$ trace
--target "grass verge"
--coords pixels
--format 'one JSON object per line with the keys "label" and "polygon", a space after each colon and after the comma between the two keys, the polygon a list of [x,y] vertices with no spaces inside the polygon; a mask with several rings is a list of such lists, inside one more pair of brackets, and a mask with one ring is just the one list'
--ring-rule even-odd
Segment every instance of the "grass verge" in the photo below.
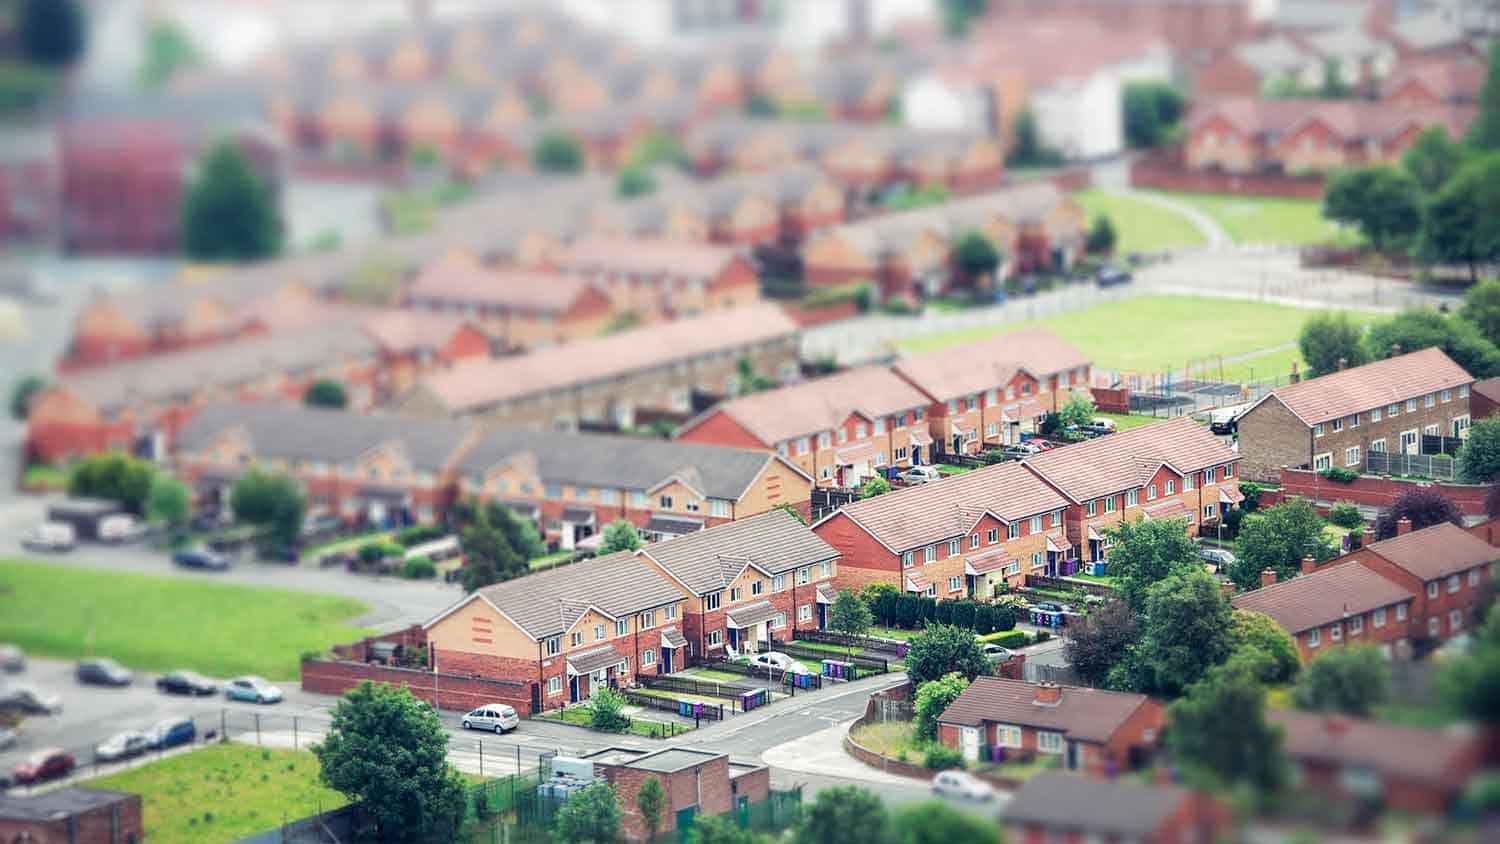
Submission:
{"label": "grass verge", "polygon": [[1145,415],[1096,412],[1096,416],[1113,420],[1116,424],[1116,431],[1122,431],[1144,426],[1164,419]]}
{"label": "grass verge", "polygon": [[1101,214],[1107,214],[1117,231],[1116,251],[1120,253],[1153,252],[1199,246],[1205,242],[1204,236],[1190,219],[1174,210],[1160,206],[1142,198],[1096,189],[1091,189],[1074,193],[1072,197],[1086,209],[1091,224]]}
{"label": "grass verge", "polygon": [[[659,738],[693,729],[692,725],[671,724],[661,721],[644,718],[638,715],[630,715],[630,727],[622,734],[651,738]],[[576,706],[564,709],[548,711],[538,716],[540,718],[592,729],[592,714],[587,706]]]}
{"label": "grass verge", "polygon": [[1354,234],[1322,217],[1321,200],[1209,194],[1173,194],[1170,198],[1192,205],[1218,222],[1236,243],[1270,243],[1303,244],[1339,242],[1344,244],[1356,239]]}
{"label": "grass verge", "polygon": [[571,550],[560,550],[533,559],[528,562],[529,568],[534,571],[546,569],[571,560],[575,552]]}

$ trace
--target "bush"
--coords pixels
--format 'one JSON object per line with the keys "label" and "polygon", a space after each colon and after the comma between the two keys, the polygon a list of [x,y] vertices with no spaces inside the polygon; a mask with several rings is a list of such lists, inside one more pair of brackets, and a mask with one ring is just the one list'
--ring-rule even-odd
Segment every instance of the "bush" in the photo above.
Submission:
{"label": "bush", "polygon": [[1327,480],[1340,483],[1351,483],[1359,478],[1359,474],[1357,471],[1341,467],[1332,467],[1322,471],[1321,475]]}
{"label": "bush", "polygon": [[1244,496],[1244,500],[1241,504],[1240,509],[1246,512],[1254,512],[1259,505],[1259,501],[1262,491],[1261,485],[1254,482],[1247,482],[1239,483],[1239,491]]}
{"label": "bush", "polygon": [[915,304],[909,300],[902,298],[896,298],[887,301],[881,307],[881,311],[889,315],[900,316],[908,316],[917,314],[919,310]]}
{"label": "bush", "polygon": [[1353,502],[1339,501],[1332,506],[1327,519],[1336,526],[1348,529],[1357,529],[1363,526],[1364,521],[1357,506]]}
{"label": "bush", "polygon": [[418,556],[405,561],[399,572],[400,576],[407,579],[430,579],[435,577],[437,573],[436,567],[432,560],[424,556]]}
{"label": "bush", "polygon": [[358,558],[363,563],[375,563],[381,561],[386,555],[385,548],[383,543],[371,542],[360,546],[358,550]]}
{"label": "bush", "polygon": [[1033,640],[1034,643],[1039,643],[1047,641],[1050,639],[1052,634],[1046,630],[1039,630],[1036,634]]}
{"label": "bush", "polygon": [[926,751],[923,761],[923,766],[930,770],[943,770],[953,768],[961,769],[965,767],[964,760],[961,751],[939,744],[933,744]]}
{"label": "bush", "polygon": [[396,542],[407,548],[442,538],[448,534],[446,529],[437,525],[417,525],[400,530],[396,535]]}
{"label": "bush", "polygon": [[1023,631],[1011,629],[1006,631],[994,633],[977,637],[981,643],[989,644],[993,643],[1008,648],[1018,648],[1027,644],[1027,634]]}
{"label": "bush", "polygon": [[593,729],[610,732],[622,732],[629,728],[629,718],[622,712],[626,702],[624,695],[613,689],[607,687],[596,690],[591,694],[589,702],[590,716],[590,724]]}

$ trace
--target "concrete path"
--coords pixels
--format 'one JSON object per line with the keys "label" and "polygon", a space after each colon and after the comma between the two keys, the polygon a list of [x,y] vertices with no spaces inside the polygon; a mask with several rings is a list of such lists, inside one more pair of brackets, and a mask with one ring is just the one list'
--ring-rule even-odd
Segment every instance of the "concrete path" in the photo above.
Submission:
{"label": "concrete path", "polygon": [[1115,192],[1178,214],[1188,219],[1203,235],[1209,249],[1222,249],[1233,245],[1233,240],[1228,233],[1217,221],[1194,206],[1190,204],[1169,196],[1132,189],[1123,189]]}
{"label": "concrete path", "polygon": [[892,774],[867,765],[846,753],[843,747],[843,740],[852,722],[834,725],[769,749],[762,754],[762,760],[774,768],[832,777],[837,779],[899,785],[917,788],[927,788],[927,783],[921,780]]}

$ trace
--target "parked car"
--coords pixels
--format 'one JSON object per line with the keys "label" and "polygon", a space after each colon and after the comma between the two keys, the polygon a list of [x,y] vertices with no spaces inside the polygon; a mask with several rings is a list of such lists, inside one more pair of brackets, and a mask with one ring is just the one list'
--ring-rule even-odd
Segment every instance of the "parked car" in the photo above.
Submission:
{"label": "parked car", "polygon": [[79,661],[76,670],[76,678],[79,683],[89,685],[122,686],[130,685],[133,679],[132,673],[109,658],[91,658]]}
{"label": "parked car", "polygon": [[220,571],[227,570],[230,566],[229,557],[219,552],[202,549],[184,549],[173,554],[173,563],[186,568],[195,568]]}
{"label": "parked car", "polygon": [[280,702],[283,698],[283,694],[280,688],[257,676],[249,675],[230,680],[225,686],[225,695],[227,699],[247,701],[257,703],[273,703]]}
{"label": "parked car", "polygon": [[121,544],[142,538],[146,532],[146,525],[141,521],[130,515],[124,514],[114,514],[100,519],[97,528],[99,541],[114,544]]}
{"label": "parked car", "polygon": [[75,768],[76,762],[72,755],[62,750],[53,748],[37,751],[16,767],[14,773],[15,782],[23,784],[37,783],[66,776]]}
{"label": "parked car", "polygon": [[1095,417],[1087,424],[1083,426],[1085,433],[1091,433],[1094,435],[1102,435],[1115,432],[1117,426],[1115,421],[1105,417]]}
{"label": "parked car", "polygon": [[980,801],[988,801],[994,797],[994,789],[987,783],[973,776],[960,771],[949,770],[938,773],[932,780],[932,790],[935,795]]}
{"label": "parked car", "polygon": [[1232,552],[1221,549],[1206,548],[1199,551],[1199,557],[1209,563],[1215,566],[1215,571],[1220,571],[1234,563],[1236,559]]}
{"label": "parked car", "polygon": [[1013,444],[1004,448],[1002,453],[1009,459],[1023,459],[1039,453],[1043,450],[1040,446],[1035,445],[1029,442]]}
{"label": "parked car", "polygon": [[935,467],[926,465],[917,465],[909,468],[898,475],[898,479],[908,484],[918,485],[942,479],[942,475]]}
{"label": "parked car", "polygon": [[1127,284],[1133,281],[1133,275],[1128,271],[1122,268],[1113,266],[1106,266],[1099,269],[1095,275],[1095,284],[1100,287],[1106,287]]}
{"label": "parked car", "polygon": [[795,674],[807,673],[806,669],[800,663],[784,653],[773,651],[755,654],[750,661],[753,666],[761,668],[771,668],[783,671],[789,671]]}
{"label": "parked car", "polygon": [[218,690],[218,684],[211,679],[190,671],[176,671],[171,673],[164,675],[156,681],[156,688],[164,693],[203,696],[215,694]]}
{"label": "parked car", "polygon": [[6,750],[16,745],[18,741],[18,733],[13,729],[4,727],[0,727],[0,751]]}
{"label": "parked car", "polygon": [[519,717],[514,708],[504,704],[490,704],[471,711],[463,716],[462,725],[464,729],[492,730],[496,733],[503,733],[516,729],[519,725]]}
{"label": "parked car", "polygon": [[68,551],[76,547],[77,534],[73,526],[64,522],[48,521],[35,525],[22,539],[20,544],[27,549],[41,551]]}
{"label": "parked car", "polygon": [[153,745],[153,738],[140,731],[124,731],[113,736],[95,747],[95,760],[103,762],[119,761],[135,757],[151,749]]}
{"label": "parked car", "polygon": [[1032,437],[1024,441],[1025,443],[1043,451],[1056,448],[1062,444],[1053,441],[1036,437]]}
{"label": "parked car", "polygon": [[182,717],[173,717],[161,721],[152,729],[150,736],[152,747],[159,749],[164,749],[185,744],[191,744],[196,738],[196,728],[194,723],[191,719]]}
{"label": "parked car", "polygon": [[24,670],[26,665],[25,655],[18,646],[7,644],[0,644],[0,669],[7,673],[16,673]]}
{"label": "parked car", "polygon": [[60,697],[43,693],[33,687],[25,685],[15,685],[0,691],[0,709],[16,710],[28,714],[40,714],[47,715],[59,713],[63,708]]}
{"label": "parked car", "polygon": [[986,657],[993,662],[1002,662],[1009,659],[1012,654],[1010,650],[1002,646],[992,643],[983,644],[982,650]]}

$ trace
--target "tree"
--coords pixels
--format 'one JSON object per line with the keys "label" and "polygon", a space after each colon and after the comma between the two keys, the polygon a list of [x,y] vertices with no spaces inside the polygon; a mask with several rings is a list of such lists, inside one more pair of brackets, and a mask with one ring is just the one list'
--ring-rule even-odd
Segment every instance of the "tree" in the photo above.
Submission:
{"label": "tree", "polygon": [[1378,539],[1389,539],[1397,534],[1398,524],[1403,518],[1412,520],[1412,530],[1419,530],[1444,522],[1448,522],[1463,527],[1463,516],[1455,503],[1436,488],[1412,486],[1397,494],[1389,506],[1380,512],[1375,523],[1375,531]]}
{"label": "tree", "polygon": [[860,490],[860,497],[862,500],[877,497],[893,490],[890,483],[880,476],[872,476],[864,481],[861,485]]}
{"label": "tree", "polygon": [[687,154],[681,144],[669,133],[658,130],[649,133],[634,143],[627,158],[627,166],[646,168],[660,164],[665,164],[677,167],[685,166],[687,162]]}
{"label": "tree", "polygon": [[1325,189],[1323,213],[1326,218],[1355,226],[1379,250],[1402,245],[1420,233],[1422,222],[1422,194],[1420,185],[1405,171],[1389,165],[1373,165],[1339,170],[1329,175]]}
{"label": "tree", "polygon": [[1348,501],[1337,501],[1329,508],[1328,520],[1332,525],[1351,530],[1360,528],[1365,524],[1359,508],[1355,503]]}
{"label": "tree", "polygon": [[570,173],[580,171],[584,165],[584,155],[582,146],[576,137],[569,132],[553,129],[543,134],[533,150],[533,162],[537,169],[545,172],[562,173]]}
{"label": "tree", "polygon": [[180,528],[188,522],[190,506],[190,494],[185,484],[167,475],[158,475],[153,479],[144,504],[144,512],[150,521],[172,528]]}
{"label": "tree", "polygon": [[1372,360],[1390,357],[1395,346],[1404,354],[1431,347],[1437,347],[1472,374],[1485,378],[1500,372],[1500,349],[1482,335],[1477,327],[1462,319],[1450,318],[1432,310],[1412,309],[1401,312],[1391,319],[1375,324],[1366,335],[1365,344]]}
{"label": "tree", "polygon": [[1117,232],[1108,214],[1101,213],[1095,217],[1086,237],[1085,245],[1087,253],[1098,255],[1107,255],[1113,253],[1117,242]]}
{"label": "tree", "polygon": [[1464,296],[1464,301],[1458,313],[1460,318],[1474,325],[1483,337],[1493,343],[1500,341],[1500,278],[1488,278],[1470,287]]}
{"label": "tree", "polygon": [[656,188],[656,181],[649,171],[638,165],[628,165],[619,171],[616,182],[616,194],[624,199],[652,193]]}
{"label": "tree", "polygon": [[[539,540],[529,547],[517,548],[517,541],[524,545],[524,523],[507,508],[495,501],[478,506],[471,501],[463,501],[455,505],[451,512],[451,519],[459,528],[460,544],[464,552],[465,563],[460,572],[460,581],[466,591],[471,592],[493,583],[511,579],[529,571],[528,562],[535,557],[541,544]],[[533,527],[531,531],[533,539],[536,533]]]}
{"label": "tree", "polygon": [[1088,397],[1074,393],[1056,410],[1057,421],[1063,426],[1073,426],[1081,428],[1091,423],[1097,411],[1096,407]]}
{"label": "tree", "polygon": [[1455,660],[1445,667],[1439,677],[1438,685],[1443,701],[1451,708],[1469,719],[1492,728],[1500,723],[1500,646],[1486,641],[1473,653]]}
{"label": "tree", "polygon": [[1167,711],[1167,745],[1175,761],[1197,777],[1222,784],[1244,783],[1266,792],[1274,792],[1284,781],[1287,768],[1281,749],[1282,732],[1265,718],[1265,690],[1245,660],[1235,659],[1210,671],[1206,677],[1189,687],[1184,696],[1170,705]]}
{"label": "tree", "polygon": [[1470,426],[1467,438],[1460,447],[1457,456],[1460,479],[1467,483],[1488,483],[1500,476],[1500,417],[1491,417],[1474,423]]}
{"label": "tree", "polygon": [[641,544],[638,530],[635,525],[624,519],[617,519],[604,527],[603,536],[599,549],[601,555],[624,551],[632,551],[640,548]]}
{"label": "tree", "polygon": [[1429,126],[1420,133],[1412,144],[1402,155],[1401,165],[1416,181],[1427,195],[1435,194],[1462,165],[1464,158],[1464,148],[1450,139],[1446,128],[1439,126]]}
{"label": "tree", "polygon": [[648,832],[647,839],[655,841],[663,819],[663,812],[666,807],[666,795],[660,780],[655,777],[649,777],[641,784],[636,797],[636,806],[642,817],[643,822]]}
{"label": "tree", "polygon": [[1298,708],[1311,711],[1336,712],[1362,717],[1367,716],[1389,697],[1391,682],[1390,668],[1386,659],[1374,645],[1352,645],[1331,648],[1320,654],[1307,665],[1295,686],[1293,696]]}
{"label": "tree", "polygon": [[1266,614],[1250,610],[1237,609],[1232,611],[1229,641],[1231,652],[1238,652],[1247,648],[1255,648],[1269,658],[1267,673],[1258,678],[1267,683],[1282,683],[1290,680],[1300,671],[1301,663],[1295,643],[1287,632]]}
{"label": "tree", "polygon": [[1165,142],[1169,139],[1184,110],[1185,98],[1181,91],[1169,83],[1160,81],[1138,81],[1125,83],[1122,92],[1122,111],[1123,129],[1126,141],[1129,146],[1142,149],[1156,146]]}
{"label": "tree", "polygon": [[998,824],[973,815],[937,800],[930,800],[904,806],[897,810],[893,819],[895,844],[982,844],[1002,844]]}
{"label": "tree", "polygon": [[1465,139],[1468,146],[1476,151],[1487,152],[1500,150],[1500,41],[1491,43],[1487,74],[1480,93],[1479,110],[1469,128]]}
{"label": "tree", "polygon": [[630,726],[630,720],[623,711],[627,701],[623,694],[611,688],[603,687],[594,690],[590,695],[589,702],[591,728],[605,732],[624,732]]}
{"label": "tree", "polygon": [[970,681],[961,674],[954,672],[937,679],[926,682],[917,687],[914,710],[914,733],[919,738],[934,742],[937,738],[937,718],[969,687]]}
{"label": "tree", "polygon": [[1428,203],[1419,252],[1426,260],[1469,265],[1471,281],[1477,281],[1477,265],[1492,262],[1500,255],[1500,173],[1500,153],[1491,152],[1463,164]]}
{"label": "tree", "polygon": [[1085,683],[1096,687],[1102,685],[1115,665],[1137,638],[1138,627],[1136,613],[1122,600],[1114,597],[1066,628],[1065,655],[1067,660]]}
{"label": "tree", "polygon": [[304,517],[305,499],[302,489],[296,481],[283,474],[269,474],[256,469],[252,469],[237,480],[231,490],[231,507],[236,520],[266,529],[268,542],[272,547],[283,548],[293,546],[299,538]]}
{"label": "tree", "polygon": [[1341,62],[1336,58],[1329,58],[1324,62],[1323,77],[1319,92],[1319,96],[1324,99],[1341,99],[1348,98],[1351,93],[1351,88],[1342,78]]}
{"label": "tree", "polygon": [[554,820],[553,833],[561,844],[614,844],[619,840],[620,828],[623,812],[618,799],[611,785],[603,781],[598,781],[568,797],[558,810]]}
{"label": "tree", "polygon": [[1173,697],[1203,676],[1208,669],[1224,660],[1230,654],[1230,633],[1231,607],[1215,578],[1201,571],[1185,576],[1173,575],[1147,589],[1141,636],[1136,649],[1150,682],[1150,688],[1141,690]]}
{"label": "tree", "polygon": [[117,502],[127,511],[138,514],[143,512],[145,503],[156,475],[156,470],[150,463],[119,452],[110,452],[83,458],[74,465],[69,475],[67,491],[70,496],[99,498]]}
{"label": "tree", "polygon": [[304,394],[304,403],[311,407],[320,407],[341,409],[347,406],[347,396],[344,386],[340,381],[329,379],[321,379],[309,385]]}
{"label": "tree", "polygon": [[86,40],[86,23],[76,0],[23,0],[19,9],[16,28],[20,45],[27,59],[37,64],[54,68],[61,68],[74,64],[84,51]]}
{"label": "tree", "polygon": [[945,31],[951,37],[963,37],[968,33],[972,20],[983,15],[988,7],[988,0],[939,0],[940,9]]}
{"label": "tree", "polygon": [[839,592],[830,606],[828,612],[827,626],[829,630],[843,635],[852,649],[853,640],[867,634],[874,621],[871,609],[864,599],[851,590],[846,589]]}
{"label": "tree", "polygon": [[970,632],[951,625],[935,624],[909,639],[907,655],[907,675],[914,688],[918,688],[924,683],[955,672],[971,680],[977,676],[989,674],[989,662],[977,640]]}
{"label": "tree", "polygon": [[697,816],[688,835],[688,844],[761,844],[766,838],[748,829],[741,828],[729,815]]}
{"label": "tree", "polygon": [[1143,611],[1146,591],[1154,584],[1174,574],[1188,574],[1202,569],[1196,544],[1187,535],[1183,519],[1142,520],[1122,521],[1104,531],[1114,544],[1109,556],[1110,573],[1119,579],[1121,597],[1135,612]]}
{"label": "tree", "polygon": [[139,80],[146,88],[157,88],[171,78],[177,71],[197,64],[200,60],[198,53],[184,31],[170,20],[159,18],[150,22],[146,36],[145,59],[139,73]]}
{"label": "tree", "polygon": [[211,261],[250,261],[276,255],[282,248],[284,226],[277,199],[269,185],[255,172],[239,148],[232,142],[225,141],[215,144],[200,162],[196,176],[186,189],[182,201],[182,237],[184,253],[195,259]]}
{"label": "tree", "polygon": [[961,272],[971,280],[994,275],[1001,258],[1000,252],[989,238],[977,230],[970,230],[961,236],[953,248],[954,260]]}
{"label": "tree", "polygon": [[46,382],[40,375],[28,374],[20,378],[13,387],[10,397],[10,413],[13,419],[20,421],[25,421],[29,413],[30,405],[37,394],[46,386]]}
{"label": "tree", "polygon": [[1018,167],[1035,167],[1056,166],[1062,162],[1062,155],[1055,150],[1044,145],[1034,116],[1030,110],[1023,108],[1016,115],[1013,130],[1014,141],[1008,154],[1006,163]]}
{"label": "tree", "polygon": [[1308,555],[1319,561],[1335,556],[1335,550],[1322,534],[1323,522],[1310,503],[1300,498],[1294,498],[1279,505],[1258,511],[1257,515],[1243,522],[1234,550],[1236,560],[1229,566],[1228,575],[1240,589],[1247,590],[1259,587],[1262,571],[1268,569],[1275,571],[1279,580],[1285,580],[1300,573],[1302,559]]}
{"label": "tree", "polygon": [[403,688],[362,682],[342,698],[334,708],[331,725],[323,740],[312,748],[319,761],[321,782],[362,806],[362,814],[373,822],[380,841],[447,842],[454,840],[465,813],[466,791],[460,774],[447,764],[448,738],[435,712]]}
{"label": "tree", "polygon": [[1340,366],[1351,367],[1359,366],[1368,362],[1368,356],[1361,343],[1362,329],[1344,313],[1326,313],[1312,316],[1303,326],[1299,335],[1299,348],[1308,370],[1308,377],[1321,376],[1338,370]]}
{"label": "tree", "polygon": [[821,791],[812,805],[805,808],[792,836],[793,844],[895,844],[884,803],[870,791],[858,786],[838,786]]}

